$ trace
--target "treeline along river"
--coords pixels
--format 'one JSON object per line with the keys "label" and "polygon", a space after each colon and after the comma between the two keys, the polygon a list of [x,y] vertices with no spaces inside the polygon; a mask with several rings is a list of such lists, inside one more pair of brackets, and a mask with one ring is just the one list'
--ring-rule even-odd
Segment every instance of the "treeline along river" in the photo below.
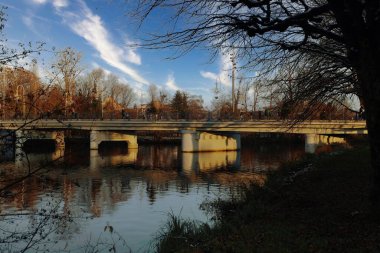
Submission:
{"label": "treeline along river", "polygon": [[[27,252],[34,252],[40,249],[61,252],[82,252],[118,250],[117,252],[150,252],[154,239],[171,214],[203,222],[211,222],[206,213],[199,208],[202,202],[239,195],[241,185],[248,184],[253,181],[262,184],[265,180],[265,171],[277,169],[281,163],[301,157],[304,153],[304,145],[303,141],[265,142],[247,141],[243,138],[242,150],[237,152],[181,153],[179,144],[140,144],[138,149],[132,150],[120,143],[105,143],[97,151],[89,151],[87,144],[79,141],[67,143],[65,150],[44,149],[36,148],[42,145],[32,144],[26,153],[12,149],[2,153],[0,165],[0,185],[2,189],[0,201],[0,252],[18,252],[27,247]],[[12,187],[4,188],[28,172],[33,172],[33,175]]]}

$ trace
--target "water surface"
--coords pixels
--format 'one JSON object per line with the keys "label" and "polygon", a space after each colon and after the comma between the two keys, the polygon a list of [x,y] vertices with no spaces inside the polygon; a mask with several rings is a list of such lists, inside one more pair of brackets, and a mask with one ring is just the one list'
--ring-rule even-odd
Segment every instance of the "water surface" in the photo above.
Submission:
{"label": "water surface", "polygon": [[[297,159],[304,154],[304,145],[284,143],[278,144],[243,145],[242,151],[194,153],[181,153],[179,145],[141,145],[135,150],[129,150],[126,146],[109,143],[101,147],[99,151],[89,151],[87,144],[78,142],[67,145],[65,150],[58,150],[51,152],[34,150],[26,154],[16,149],[14,161],[11,155],[0,163],[1,187],[10,183],[16,177],[24,176],[26,171],[39,169],[34,175],[17,186],[8,189],[1,198],[0,217],[0,238],[6,242],[0,243],[1,252],[17,252],[31,242],[37,242],[28,252],[33,252],[39,249],[62,252],[82,252],[97,249],[101,252],[107,252],[114,247],[120,252],[149,252],[153,240],[167,220],[170,213],[202,222],[210,222],[210,217],[199,208],[201,203],[219,198],[226,198],[239,195],[241,185],[252,182],[263,183],[265,179],[265,171],[275,169],[285,161]],[[17,239],[12,244],[7,236],[13,236]],[[33,233],[38,230],[43,232]]]}

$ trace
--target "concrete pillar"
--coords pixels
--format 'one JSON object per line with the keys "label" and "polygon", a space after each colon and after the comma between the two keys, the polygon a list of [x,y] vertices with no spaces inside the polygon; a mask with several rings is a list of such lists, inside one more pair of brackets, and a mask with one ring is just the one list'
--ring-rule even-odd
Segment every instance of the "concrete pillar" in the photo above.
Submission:
{"label": "concrete pillar", "polygon": [[93,150],[97,150],[101,142],[106,141],[124,141],[128,143],[128,149],[136,149],[138,148],[137,137],[136,135],[125,134],[121,133],[106,131],[98,131],[92,130],[90,133],[90,149]]}
{"label": "concrete pillar", "polygon": [[192,152],[215,151],[221,151],[236,150],[240,150],[241,147],[240,134],[236,133],[223,133],[213,134],[204,132],[200,132],[189,130],[182,130],[182,152]]}
{"label": "concrete pillar", "polygon": [[318,145],[327,144],[341,143],[345,143],[346,142],[344,137],[331,136],[327,135],[310,134],[306,134],[305,137],[305,152],[308,153],[314,153]]}
{"label": "concrete pillar", "polygon": [[319,135],[315,134],[306,134],[305,137],[305,152],[308,153],[315,153],[315,151],[317,147],[320,143],[319,142]]}
{"label": "concrete pillar", "polygon": [[28,140],[33,139],[38,140],[47,139],[51,139],[55,141],[56,143],[56,148],[61,150],[64,149],[65,145],[64,135],[64,131],[50,131],[30,130],[17,130],[15,136],[16,134],[16,148],[19,147],[23,147],[24,143]]}

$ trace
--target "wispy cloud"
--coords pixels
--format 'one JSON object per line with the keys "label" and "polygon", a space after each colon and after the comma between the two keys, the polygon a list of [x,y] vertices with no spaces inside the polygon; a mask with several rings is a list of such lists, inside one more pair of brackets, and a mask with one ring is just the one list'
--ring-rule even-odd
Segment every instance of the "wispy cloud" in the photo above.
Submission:
{"label": "wispy cloud", "polygon": [[207,78],[205,79],[210,79],[216,81],[217,81],[219,77],[216,73],[204,71],[201,71],[200,73],[202,77]]}
{"label": "wispy cloud", "polygon": [[32,17],[30,16],[23,16],[22,19],[23,23],[30,29],[34,29],[33,20],[32,22]]}
{"label": "wispy cloud", "polygon": [[141,59],[134,50],[123,49],[113,43],[108,32],[103,23],[101,17],[92,13],[92,12],[83,1],[80,1],[81,13],[75,13],[67,11],[57,11],[64,19],[64,20],[75,33],[85,39],[92,47],[96,49],[100,56],[100,58],[110,65],[120,70],[135,81],[148,85],[148,81],[143,78],[138,72],[127,65],[125,61],[139,65],[141,64]]}
{"label": "wispy cloud", "polygon": [[47,0],[32,0],[31,3],[38,4],[43,4],[47,3]]}
{"label": "wispy cloud", "polygon": [[40,5],[45,4],[50,2],[55,8],[60,8],[67,7],[69,4],[68,0],[49,0],[51,1],[47,0],[32,0],[31,3]]}
{"label": "wispy cloud", "polygon": [[175,82],[175,79],[173,74],[169,74],[168,77],[168,78],[165,84],[168,89],[175,91],[180,90],[180,89]]}
{"label": "wispy cloud", "polygon": [[31,0],[36,4],[40,4],[51,3],[57,12],[58,15],[62,17],[64,23],[77,35],[85,39],[89,45],[91,45],[98,53],[101,59],[111,66],[118,69],[125,74],[130,77],[133,81],[144,84],[149,84],[149,82],[144,78],[134,69],[126,63],[131,63],[137,65],[141,65],[141,58],[137,53],[135,48],[120,47],[113,42],[111,36],[103,22],[101,17],[93,13],[83,0],[77,0],[78,5],[75,5],[75,8],[67,8],[70,3],[66,0]]}
{"label": "wispy cloud", "polygon": [[[47,22],[48,24],[52,21],[42,17],[36,15],[30,11],[27,11],[27,13],[22,12],[22,18],[21,18],[24,25],[32,32],[37,36],[42,39],[47,39],[45,35],[44,36],[44,32],[50,28],[49,25],[46,25]],[[37,22],[39,21],[41,21],[45,24],[43,26],[44,28],[45,29],[40,29],[41,27],[41,22]]]}
{"label": "wispy cloud", "polygon": [[60,8],[67,7],[69,5],[68,0],[53,0],[53,4],[55,8]]}
{"label": "wispy cloud", "polygon": [[219,73],[210,72],[206,71],[202,71],[200,72],[201,76],[207,79],[209,79],[222,84],[226,86],[230,86],[231,84],[230,78],[230,74],[232,67],[231,59],[229,54],[224,53],[222,54],[221,54],[219,66],[220,66]]}

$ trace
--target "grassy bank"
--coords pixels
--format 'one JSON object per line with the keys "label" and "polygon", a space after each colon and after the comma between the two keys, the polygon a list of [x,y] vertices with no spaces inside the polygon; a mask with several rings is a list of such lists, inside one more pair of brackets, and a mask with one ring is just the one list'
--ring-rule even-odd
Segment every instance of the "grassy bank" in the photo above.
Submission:
{"label": "grassy bank", "polygon": [[265,187],[253,186],[247,189],[245,196],[242,200],[220,201],[209,205],[216,215],[217,221],[215,225],[211,227],[205,224],[197,224],[192,221],[183,221],[173,216],[159,237],[156,250],[160,252],[380,252],[380,223],[370,212],[369,194],[371,183],[371,174],[369,162],[369,152],[367,148],[359,148],[338,153],[307,157],[301,161],[286,165],[280,170],[270,175]]}

